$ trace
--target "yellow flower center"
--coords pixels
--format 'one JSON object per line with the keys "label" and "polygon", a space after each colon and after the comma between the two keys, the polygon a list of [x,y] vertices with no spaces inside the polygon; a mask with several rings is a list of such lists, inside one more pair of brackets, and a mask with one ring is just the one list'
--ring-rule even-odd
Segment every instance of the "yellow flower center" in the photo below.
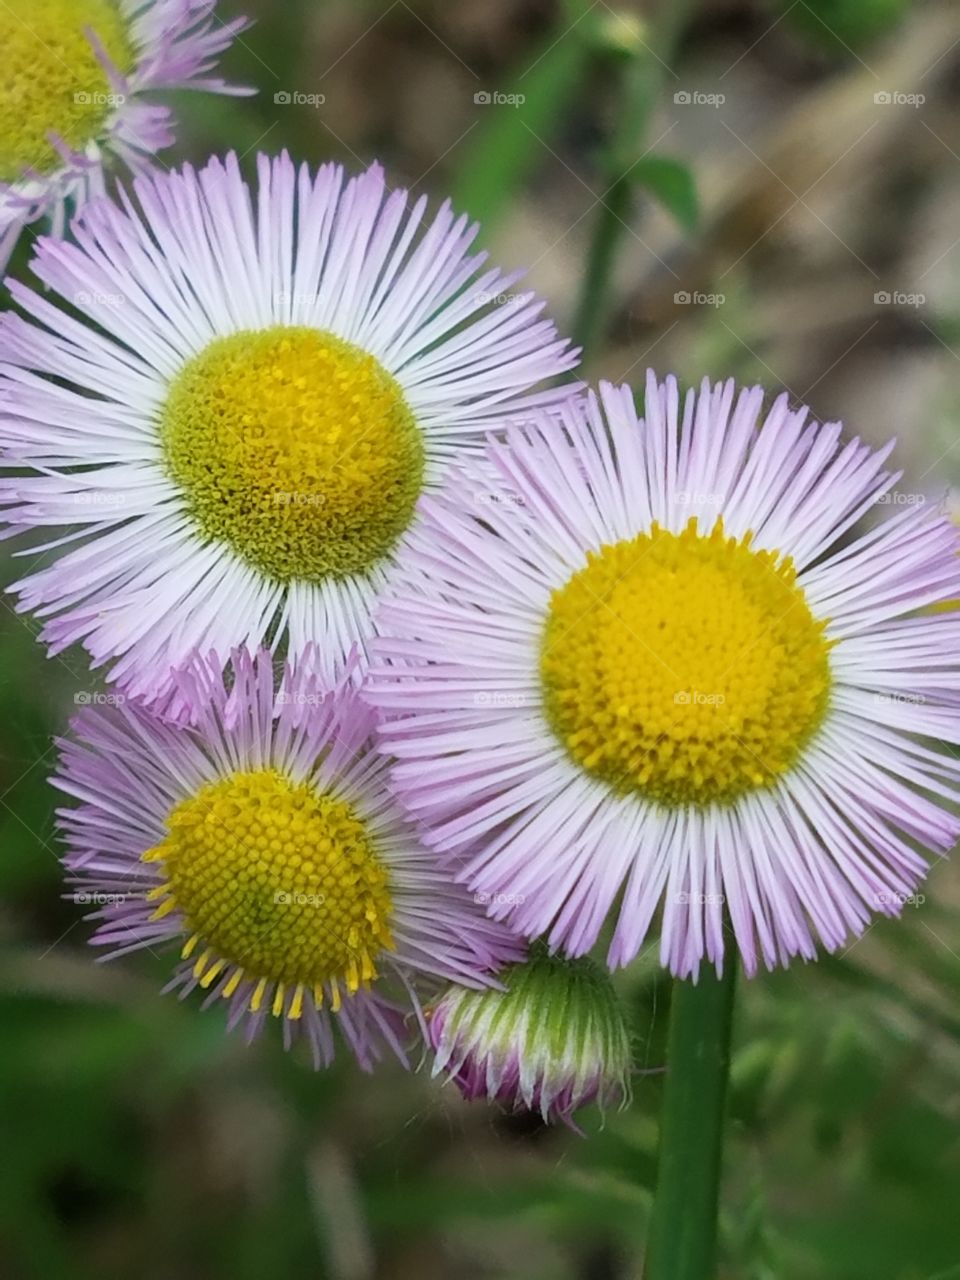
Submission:
{"label": "yellow flower center", "polygon": [[374,357],[327,332],[298,327],[277,327],[261,331],[242,331],[213,342],[186,364],[171,386],[159,428],[167,464],[203,534],[231,545],[246,561],[277,581],[308,580],[362,574],[387,555],[410,522],[422,485],[425,458],[422,437],[398,384]]}
{"label": "yellow flower center", "polygon": [[44,175],[55,170],[63,163],[48,136],[54,133],[79,152],[101,133],[107,119],[117,105],[112,87],[86,32],[92,29],[114,64],[126,74],[135,63],[126,25],[114,0],[3,0],[0,11],[0,182],[17,182],[28,168]]}
{"label": "yellow flower center", "polygon": [[236,773],[208,785],[176,806],[167,820],[168,835],[163,842],[143,855],[143,861],[163,863],[165,882],[149,892],[152,900],[162,900],[152,917],[158,919],[176,909],[182,912],[189,937],[183,955],[203,946],[194,971],[206,987],[227,967],[233,968],[230,995],[244,977],[259,983],[251,1008],[257,1008],[268,984],[277,984],[281,1003],[284,983],[312,989],[319,1005],[324,983],[333,990],[335,1008],[339,982],[351,993],[377,976],[376,956],[393,945],[389,925],[392,903],[386,872],[364,823],[345,801],[292,781],[273,769]]}
{"label": "yellow flower center", "polygon": [[546,716],[575,762],[620,792],[636,792],[669,806],[729,802],[753,789],[768,786],[791,767],[825,715],[830,689],[829,644],[807,605],[791,560],[773,551],[753,551],[750,534],[741,540],[725,536],[720,520],[709,535],[700,535],[693,519],[680,536],[654,525],[649,533],[603,547],[551,597],[540,662]]}

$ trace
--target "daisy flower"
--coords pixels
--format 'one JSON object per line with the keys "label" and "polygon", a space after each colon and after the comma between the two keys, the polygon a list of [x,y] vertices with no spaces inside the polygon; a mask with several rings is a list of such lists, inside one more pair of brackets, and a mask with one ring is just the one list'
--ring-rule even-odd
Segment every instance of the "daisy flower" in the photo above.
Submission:
{"label": "daisy flower", "polygon": [[369,639],[373,607],[395,554],[413,524],[419,494],[436,484],[449,458],[480,445],[492,422],[563,397],[564,391],[530,389],[575,364],[576,354],[539,313],[543,305],[528,293],[495,305],[512,284],[467,251],[478,229],[445,204],[426,226],[424,197],[408,209],[406,192],[388,192],[379,166],[347,181],[339,165],[296,169],[288,157],[259,159],[259,184],[251,191],[232,156],[203,168],[141,178],[134,184],[139,205],[90,204],[73,227],[77,245],[42,240],[33,269],[48,288],[79,307],[86,320],[72,320],[49,297],[13,284],[14,296],[33,321],[9,316],[0,328],[6,363],[0,365],[0,438],[17,473],[0,488],[13,527],[81,526],[57,540],[54,561],[14,585],[22,606],[47,619],[42,635],[54,653],[79,640],[131,695],[159,701],[173,688],[169,672],[194,652],[227,654],[234,646],[287,645],[294,655],[314,640],[334,679],[354,647]]}
{"label": "daisy flower", "polygon": [[6,0],[0,7],[0,35],[4,72],[0,90],[0,269],[4,266],[23,227],[44,216],[52,217],[55,234],[62,235],[68,209],[103,191],[107,166],[114,160],[132,170],[144,169],[159,151],[173,144],[171,111],[146,99],[150,91],[188,88],[224,94],[244,94],[252,91],[233,87],[211,74],[218,58],[248,24],[242,17],[225,22],[216,15],[216,0]]}
{"label": "daisy flower", "polygon": [[57,812],[76,901],[94,904],[98,925],[92,941],[115,956],[178,942],[181,960],[170,985],[185,995],[200,987],[209,1002],[228,1001],[230,1026],[245,1022],[251,1039],[270,1015],[283,1021],[286,1044],[298,1033],[307,1036],[316,1066],[329,1064],[333,1054],[335,1025],[365,1069],[388,1047],[403,1059],[403,1011],[420,1013],[413,980],[485,986],[492,971],[517,955],[518,945],[454,885],[386,790],[386,765],[372,748],[373,715],[349,680],[322,694],[313,675],[288,666],[277,683],[270,654],[236,652],[226,682],[219,662],[199,663],[178,674],[183,696],[196,709],[191,726],[174,726],[120,695],[102,695],[111,705],[86,709],[74,722],[72,739],[61,742],[61,763],[54,784],[78,803]]}
{"label": "daisy flower", "polygon": [[[369,696],[389,720],[381,730],[404,801],[499,918],[576,956],[592,947],[612,914],[609,964],[625,965],[641,950],[659,905],[661,961],[680,976],[695,975],[704,956],[721,968],[727,918],[748,971],[837,948],[864,930],[874,913],[898,914],[927,870],[922,848],[943,855],[957,838],[958,757],[942,743],[960,742],[960,618],[925,610],[960,593],[959,532],[940,513],[887,500],[896,479],[883,468],[888,451],[841,439],[840,425],[814,425],[782,395],[763,417],[763,392],[707,383],[681,401],[673,379],[662,385],[647,383],[645,420],[638,421],[630,389],[609,387],[566,410],[561,427],[531,424],[490,447],[488,470],[470,465],[444,495],[429,498],[383,617]],[[876,506],[887,517],[863,533],[854,526]]]}
{"label": "daisy flower", "polygon": [[569,961],[549,954],[543,945],[535,943],[526,959],[501,972],[503,989],[474,990],[452,985],[428,1011],[429,1040],[436,1053],[432,1074],[450,1077],[467,1100],[485,1098],[503,1103],[515,1110],[538,1111],[546,1124],[559,1121],[575,1129],[573,1112],[590,1103],[625,1105],[629,1099],[632,1064],[631,1040],[624,1012],[607,973],[587,956]]}

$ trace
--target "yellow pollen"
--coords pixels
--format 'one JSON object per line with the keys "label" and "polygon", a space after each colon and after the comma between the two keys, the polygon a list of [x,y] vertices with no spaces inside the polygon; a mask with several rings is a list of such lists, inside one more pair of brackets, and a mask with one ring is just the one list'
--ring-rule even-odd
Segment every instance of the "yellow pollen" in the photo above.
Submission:
{"label": "yellow pollen", "polygon": [[393,946],[389,925],[392,903],[385,869],[365,825],[346,802],[268,770],[235,773],[205,787],[175,807],[167,820],[167,839],[144,855],[144,861],[163,861],[168,893],[153,916],[180,909],[188,939],[181,953],[187,959],[200,947],[192,972],[204,988],[229,971],[223,995],[232,995],[243,977],[256,983],[250,1006],[255,1012],[269,995],[276,1017],[283,1011],[286,987],[294,987],[288,1017],[301,1016],[304,985],[314,990],[341,981],[351,994],[377,976],[376,956]]}
{"label": "yellow pollen", "polygon": [[246,561],[276,581],[317,580],[365,573],[386,556],[409,524],[422,487],[425,458],[422,436],[397,382],[372,356],[327,332],[298,327],[277,327],[259,331],[242,331],[214,341],[185,365],[173,382],[162,415],[160,433],[166,463],[203,535],[228,544]]}
{"label": "yellow pollen", "polygon": [[0,7],[0,49],[3,58],[0,79],[0,182],[16,182],[30,169],[41,175],[55,171],[63,162],[48,137],[53,132],[75,150],[81,151],[101,134],[104,124],[118,105],[113,89],[85,30],[92,29],[114,65],[127,74],[135,62],[126,26],[115,0],[6,0]]}
{"label": "yellow pollen", "polygon": [[573,761],[620,792],[636,792],[668,806],[728,802],[756,788],[769,786],[792,765],[825,716],[831,681],[825,625],[812,617],[791,561],[774,551],[753,551],[750,533],[741,540],[726,536],[719,520],[710,534],[700,535],[694,518],[679,536],[654,525],[649,533],[603,547],[552,596],[542,642],[540,665],[546,715]]}

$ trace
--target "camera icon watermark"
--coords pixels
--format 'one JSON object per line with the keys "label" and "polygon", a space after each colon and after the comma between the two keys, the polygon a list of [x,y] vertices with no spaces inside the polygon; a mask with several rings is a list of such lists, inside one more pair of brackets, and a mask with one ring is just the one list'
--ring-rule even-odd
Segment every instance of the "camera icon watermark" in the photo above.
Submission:
{"label": "camera icon watermark", "polygon": [[506,509],[524,507],[526,503],[524,497],[518,493],[498,491],[480,491],[473,496],[477,505],[481,507],[502,507]]}
{"label": "camera icon watermark", "polygon": [[675,292],[673,299],[676,305],[707,306],[717,308],[724,305],[726,301],[725,295],[721,293],[707,293],[700,291],[690,291],[683,290]]}
{"label": "camera icon watermark", "polygon": [[894,891],[887,891],[874,894],[874,905],[881,908],[890,906],[902,908],[906,906],[913,906],[918,908],[926,902],[926,896],[921,893],[913,893],[907,894]]}
{"label": "camera icon watermark", "polygon": [[281,690],[276,696],[276,705],[281,706],[310,707],[322,706],[326,700],[328,695],[322,692],[297,690],[293,692],[286,690]]}
{"label": "camera icon watermark", "polygon": [[317,893],[307,893],[296,891],[279,891],[274,894],[273,901],[275,905],[288,906],[298,906],[319,907],[325,904],[325,895]]}
{"label": "camera icon watermark", "polygon": [[124,105],[127,97],[121,93],[94,91],[79,91],[74,93],[73,98],[74,103],[79,106],[100,108],[104,107],[117,108]]}
{"label": "camera icon watermark", "polygon": [[477,294],[477,304],[493,305],[502,307],[520,304],[531,295],[516,293],[489,293],[482,291]]}
{"label": "camera icon watermark", "polygon": [[496,90],[482,90],[474,93],[473,100],[475,105],[503,105],[516,107],[525,104],[526,96],[521,93],[506,93]]}
{"label": "camera icon watermark", "polygon": [[74,294],[72,300],[75,305],[80,307],[89,306],[98,306],[119,307],[126,303],[125,295],[121,293],[108,293],[96,291],[87,291],[81,290]]}
{"label": "camera icon watermark", "polygon": [[313,307],[317,300],[317,290],[278,290],[273,295],[273,300],[281,306],[300,307]]}
{"label": "camera icon watermark", "polygon": [[721,693],[709,693],[696,690],[683,690],[675,692],[674,703],[679,706],[718,707],[726,703],[725,695]]}
{"label": "camera icon watermark", "polygon": [[909,106],[915,109],[923,105],[926,101],[926,96],[922,93],[909,93],[898,91],[879,91],[874,93],[873,100],[875,105]]}
{"label": "camera icon watermark", "polygon": [[926,305],[926,295],[920,292],[910,292],[899,290],[879,290],[874,293],[874,305],[887,305],[911,307],[915,309]]}
{"label": "camera icon watermark", "polygon": [[89,690],[81,690],[74,693],[73,698],[74,705],[83,707],[92,706],[120,707],[126,704],[126,696],[121,693],[108,692]]}
{"label": "camera icon watermark", "polygon": [[311,507],[325,505],[327,500],[325,495],[316,493],[295,491],[279,491],[273,494],[273,505],[278,506]]}
{"label": "camera icon watermark", "polygon": [[702,506],[717,508],[721,507],[725,500],[725,495],[717,492],[701,492],[680,490],[675,495],[675,500],[678,505],[685,506]]}
{"label": "camera icon watermark", "polygon": [[876,501],[877,505],[888,505],[902,508],[917,507],[926,505],[927,495],[921,492],[913,491],[904,491],[893,489],[879,495]]}
{"label": "camera icon watermark", "polygon": [[478,892],[473,895],[473,901],[478,905],[484,907],[520,906],[526,902],[526,895],[518,893],[506,893],[502,892],[491,894]]}
{"label": "camera icon watermark", "polygon": [[473,695],[474,706],[494,708],[520,708],[526,706],[529,700],[526,694],[503,691],[479,691]]}
{"label": "camera icon watermark", "polygon": [[317,109],[326,103],[326,95],[319,93],[308,93],[296,90],[281,90],[274,93],[273,100],[275,105],[282,106],[288,105],[299,106],[307,106]]}
{"label": "camera icon watermark", "polygon": [[119,508],[126,505],[128,500],[128,494],[120,492],[99,490],[84,490],[74,494],[70,500],[79,507]]}
{"label": "camera icon watermark", "polygon": [[726,102],[726,95],[722,93],[709,93],[696,90],[677,90],[673,96],[674,105],[695,106],[707,106],[717,109]]}

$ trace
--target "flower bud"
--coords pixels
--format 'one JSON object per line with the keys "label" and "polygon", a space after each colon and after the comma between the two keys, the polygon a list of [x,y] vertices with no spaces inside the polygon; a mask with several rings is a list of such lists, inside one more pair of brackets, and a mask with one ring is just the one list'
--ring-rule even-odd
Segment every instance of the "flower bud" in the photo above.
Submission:
{"label": "flower bud", "polygon": [[482,1097],[511,1104],[514,1110],[538,1110],[546,1123],[559,1120],[573,1127],[571,1115],[588,1102],[624,1104],[629,1098],[632,1053],[624,1012],[606,971],[586,957],[571,960],[550,954],[542,944],[535,944],[526,960],[508,967],[500,974],[505,990],[474,990],[452,985],[431,1009],[429,1017],[430,1041],[436,1053],[432,1074],[452,1077],[466,1099]]}
{"label": "flower bud", "polygon": [[650,34],[648,27],[637,14],[624,10],[607,12],[602,15],[597,28],[598,43],[604,51],[619,57],[638,57],[649,48],[646,41]]}

